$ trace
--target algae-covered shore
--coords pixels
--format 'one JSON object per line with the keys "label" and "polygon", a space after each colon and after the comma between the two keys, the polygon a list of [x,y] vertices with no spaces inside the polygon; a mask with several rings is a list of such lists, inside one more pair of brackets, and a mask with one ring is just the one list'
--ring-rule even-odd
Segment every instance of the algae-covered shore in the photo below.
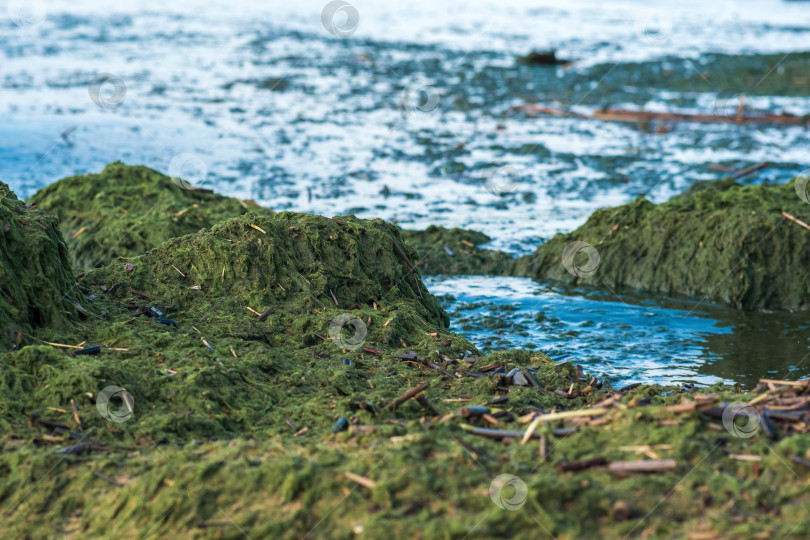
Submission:
{"label": "algae-covered shore", "polygon": [[[455,271],[550,273],[551,257],[575,236],[551,239],[549,248],[517,261],[478,248],[487,238],[464,231],[405,232],[381,220],[268,211],[225,197],[184,189],[156,171],[114,163],[100,175],[62,180],[32,197],[28,207],[2,185],[3,290],[0,422],[4,433],[0,455],[0,535],[11,537],[179,536],[198,538],[504,537],[801,538],[810,534],[806,519],[810,388],[806,382],[765,381],[755,388],[636,385],[619,389],[571,362],[556,363],[539,351],[511,350],[485,355],[452,329],[452,323],[420,279],[423,267],[451,273],[450,263],[466,259]],[[622,267],[604,286],[640,284],[633,277],[689,250],[689,272],[714,276],[728,251],[755,248],[751,270],[727,288],[743,307],[802,308],[807,280],[768,282],[763,272],[782,272],[775,248],[757,248],[763,233],[782,234],[796,247],[804,240],[771,217],[776,208],[801,215],[786,195],[789,186],[703,190],[658,206],[639,200],[628,208],[599,212],[578,232],[602,254],[601,270]],[[673,286],[673,276],[651,271],[661,292],[693,292]],[[612,250],[638,255],[641,267],[630,269]],[[88,183],[109,181],[103,196],[87,197]],[[155,195],[148,201],[121,199],[122,190]],[[766,300],[745,302],[742,283]],[[801,272],[803,260],[790,260],[786,272]],[[686,243],[686,237],[705,243],[706,254]],[[731,221],[727,226],[716,219],[724,208]],[[711,245],[716,235],[724,241],[723,250]],[[427,253],[438,247],[447,259]]]}
{"label": "algae-covered shore", "polygon": [[406,231],[405,236],[429,256],[420,262],[425,273],[442,274],[461,273],[524,276],[573,286],[602,288],[611,292],[640,291],[693,298],[697,302],[715,302],[746,311],[806,311],[810,304],[810,235],[805,224],[810,222],[810,207],[802,196],[807,184],[807,176],[799,176],[786,183],[742,186],[729,177],[713,182],[698,182],[688,191],[664,203],[655,204],[642,197],[622,206],[596,210],[583,225],[568,233],[559,233],[540,245],[533,253],[514,259],[506,254],[478,247],[489,239],[474,231],[433,228],[423,231]]}

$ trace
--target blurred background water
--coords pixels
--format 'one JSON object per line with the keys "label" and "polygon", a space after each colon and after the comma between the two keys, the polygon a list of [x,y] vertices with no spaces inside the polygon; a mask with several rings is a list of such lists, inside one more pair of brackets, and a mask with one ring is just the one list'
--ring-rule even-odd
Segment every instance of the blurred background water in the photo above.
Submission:
{"label": "blurred background water", "polygon": [[[651,2],[633,0],[597,2],[414,0],[402,3],[354,1],[323,24],[325,1],[263,2],[205,1],[114,3],[91,0],[9,1],[0,12],[0,177],[23,198],[62,176],[98,171],[114,159],[176,173],[225,194],[250,198],[273,209],[386,218],[410,229],[433,224],[477,229],[493,237],[492,247],[517,254],[528,252],[556,232],[574,229],[596,208],[625,203],[641,194],[659,203],[696,181],[719,178],[718,165],[737,169],[765,159],[776,164],[744,182],[783,182],[810,165],[808,130],[798,127],[740,126],[725,122],[668,126],[666,133],[646,132],[636,126],[567,118],[528,118],[510,109],[527,102],[554,103],[585,110],[611,105],[652,110],[716,111],[736,89],[716,78],[713,53],[778,56],[752,75],[768,80],[792,53],[806,50],[810,39],[810,3],[763,0]],[[534,346],[562,359],[572,357],[622,381],[750,382],[765,374],[794,377],[809,374],[807,324],[795,315],[745,315],[709,306],[692,307],[673,301],[568,293],[521,279],[430,277],[428,287],[444,297],[456,328],[485,349]],[[753,109],[810,114],[810,91],[792,96],[762,92],[748,98]],[[542,68],[517,64],[515,58],[532,50],[554,49],[572,65]],[[674,73],[673,79],[700,76],[699,86],[651,86],[641,74],[651,67]],[[507,165],[515,190],[490,189],[487,173]],[[98,75],[106,82],[94,102],[89,89]],[[345,37],[329,29],[347,29]]]}

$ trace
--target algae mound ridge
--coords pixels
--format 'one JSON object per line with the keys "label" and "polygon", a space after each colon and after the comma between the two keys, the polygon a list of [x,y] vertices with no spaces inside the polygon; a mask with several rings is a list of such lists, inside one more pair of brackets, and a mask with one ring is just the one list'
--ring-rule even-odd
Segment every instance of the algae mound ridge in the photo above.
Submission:
{"label": "algae mound ridge", "polygon": [[[74,398],[82,407],[93,408],[95,396],[107,385],[119,386],[131,394],[138,411],[138,424],[127,425],[114,439],[145,436],[157,441],[182,441],[195,438],[232,437],[260,427],[278,429],[279,417],[267,418],[276,408],[305,409],[304,417],[331,427],[337,416],[325,403],[348,403],[356,394],[382,404],[396,397],[406,383],[396,376],[403,364],[394,356],[404,352],[458,357],[465,352],[478,353],[470,342],[447,331],[448,317],[408,263],[416,253],[403,242],[396,227],[381,220],[361,220],[351,216],[335,218],[285,212],[271,216],[250,213],[222,222],[209,230],[174,239],[141,256],[116,260],[107,266],[87,272],[79,281],[91,315],[81,327],[65,329],[43,328],[32,337],[36,340],[81,348],[100,347],[94,354],[73,355],[75,349],[28,345],[0,360],[0,425],[15,425],[30,412],[42,412]],[[370,387],[366,379],[377,370],[385,378]]]}
{"label": "algae mound ridge", "polygon": [[[691,190],[657,206],[642,198],[622,206],[598,210],[590,216],[586,223],[571,233],[556,235],[533,253],[518,260],[516,273],[541,279],[552,279],[582,286],[608,287],[612,290],[627,288],[666,294],[695,296],[704,301],[718,301],[743,310],[806,310],[810,304],[810,231],[784,217],[782,211],[806,222],[810,220],[810,205],[798,198],[793,182],[777,185],[742,186],[722,181]],[[596,248],[601,262],[592,275],[573,275],[561,264],[564,248],[574,242],[586,242]],[[577,268],[585,268],[588,257],[584,250],[577,252],[574,261]]]}
{"label": "algae mound ridge", "polygon": [[224,219],[240,215],[249,211],[268,214],[273,213],[253,203],[212,193],[208,190],[196,189],[181,180],[176,180],[144,166],[131,166],[118,162],[109,164],[100,174],[78,175],[62,179],[37,192],[30,200],[41,208],[57,217],[70,249],[70,260],[76,269],[88,269],[106,264],[114,257],[139,255],[172,238],[186,235],[211,226]]}
{"label": "algae mound ridge", "polygon": [[64,327],[76,314],[78,293],[68,259],[68,250],[57,226],[57,220],[36,207],[19,200],[5,183],[0,182],[0,348],[5,349],[19,344],[35,328],[43,326]]}
{"label": "algae mound ridge", "polygon": [[451,229],[435,226],[431,226],[424,230],[403,230],[402,234],[408,244],[414,247],[421,257],[417,265],[423,273],[430,275],[444,274],[449,275],[509,275],[513,270],[514,260],[511,255],[497,251],[478,247],[492,240],[481,232],[456,228]]}
{"label": "algae mound ridge", "polygon": [[381,220],[360,220],[351,215],[333,218],[288,212],[271,216],[251,213],[219,223],[210,229],[168,241],[156,249],[133,259],[120,258],[104,268],[89,272],[85,280],[103,282],[110,286],[117,282],[141,289],[159,301],[184,309],[245,309],[247,305],[267,307],[294,302],[297,309],[322,309],[327,305],[342,306],[409,301],[422,319],[445,329],[449,323],[448,317],[408,264],[416,254],[402,242],[396,227]]}

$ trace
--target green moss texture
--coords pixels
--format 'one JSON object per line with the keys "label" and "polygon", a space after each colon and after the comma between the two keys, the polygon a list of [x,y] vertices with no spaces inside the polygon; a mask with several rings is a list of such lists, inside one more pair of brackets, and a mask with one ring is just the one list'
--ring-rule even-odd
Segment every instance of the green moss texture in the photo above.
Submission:
{"label": "green moss texture", "polygon": [[[534,254],[521,258],[517,264],[517,274],[562,281],[579,286],[642,290],[669,295],[690,295],[701,301],[720,302],[743,310],[804,310],[810,307],[810,231],[785,217],[783,211],[804,222],[810,221],[810,206],[797,196],[794,184],[742,186],[725,182],[718,185],[709,184],[658,205],[641,198],[620,207],[603,209],[593,213],[584,225],[570,233],[558,234],[538,248]],[[599,266],[594,273],[588,272],[587,253],[580,251],[574,261],[576,266],[586,270],[583,275],[569,272],[563,264],[563,251],[573,242],[585,242],[598,250]]]}
{"label": "green moss texture", "polygon": [[272,213],[251,202],[223,196],[195,188],[183,180],[175,179],[143,166],[130,166],[117,162],[109,165],[99,174],[88,174],[64,178],[44,188],[31,197],[31,201],[47,212],[57,217],[64,237],[68,243],[72,265],[79,269],[87,269],[106,264],[115,257],[139,255],[170,239],[207,228],[224,219],[248,212]]}

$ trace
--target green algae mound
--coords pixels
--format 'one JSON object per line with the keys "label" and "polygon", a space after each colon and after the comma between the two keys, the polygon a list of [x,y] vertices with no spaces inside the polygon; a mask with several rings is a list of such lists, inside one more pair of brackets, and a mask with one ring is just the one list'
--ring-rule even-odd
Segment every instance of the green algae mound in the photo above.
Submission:
{"label": "green algae mound", "polygon": [[18,345],[35,328],[43,326],[64,327],[77,312],[76,303],[77,291],[68,259],[68,250],[59,231],[56,220],[33,205],[26,205],[16,197],[7,185],[0,181],[0,349],[5,350],[14,345]]}
{"label": "green algae mound", "polygon": [[[382,404],[396,397],[405,384],[400,377],[388,376],[372,387],[360,373],[397,373],[403,365],[395,356],[404,353],[461,356],[465,351],[478,352],[467,340],[448,333],[448,317],[408,263],[416,253],[403,242],[396,227],[381,220],[361,220],[351,216],[333,218],[285,212],[271,216],[249,213],[197,233],[174,239],[141,256],[116,260],[107,266],[89,271],[79,281],[87,297],[90,316],[80,328],[40,328],[33,341],[68,345],[59,351],[43,346],[28,346],[0,360],[0,399],[0,424],[10,425],[28,412],[43,412],[72,400],[91,408],[98,393],[108,385],[129,391],[136,406],[138,422],[117,428],[123,438],[149,437],[157,441],[181,441],[195,438],[230,437],[250,431],[258,422],[277,430],[279,420],[266,418],[276,407],[287,407],[330,427],[336,416],[323,400],[372,399]],[[95,354],[73,355],[73,350],[96,347]],[[105,424],[96,417],[95,427]]]}
{"label": "green algae mound", "polygon": [[390,304],[407,300],[419,317],[437,327],[446,329],[449,323],[448,317],[409,265],[415,253],[403,243],[395,226],[380,220],[360,220],[351,215],[330,219],[321,216],[284,212],[270,217],[252,213],[224,221],[197,234],[173,239],[139,257],[118,259],[106,267],[88,273],[85,280],[103,282],[110,286],[119,283],[144,291],[156,301],[185,310],[190,309],[241,312],[249,306],[264,310],[271,307],[277,311],[322,309],[326,306],[347,307],[354,305]]}
{"label": "green algae mound", "polygon": [[422,272],[427,275],[509,275],[513,268],[514,259],[507,253],[478,247],[492,240],[481,232],[456,228],[451,229],[435,226],[431,226],[424,230],[403,230],[402,234],[407,243],[416,249],[421,259],[417,264]]}
{"label": "green algae mound", "polygon": [[[483,357],[469,341],[448,331],[448,319],[413,268],[418,256],[396,227],[383,221],[286,213],[271,215],[248,213],[163,243],[141,255],[116,259],[81,276],[77,287],[88,314],[80,326],[44,323],[31,330],[31,343],[0,357],[0,500],[3,510],[0,537],[22,537],[176,536],[200,538],[405,537],[444,538],[483,537],[673,537],[695,532],[733,537],[807,537],[808,485],[794,468],[806,467],[810,438],[806,433],[767,440],[764,432],[736,438],[708,417],[679,403],[699,399],[695,389],[642,386],[617,390],[568,363],[553,363],[542,352],[506,351]],[[646,457],[674,460],[674,466],[651,476],[616,477],[606,464]],[[54,219],[5,196],[0,207],[6,216],[10,209],[59,241]],[[537,424],[538,436],[521,445],[526,415],[589,407],[590,412]],[[523,501],[493,489],[501,474],[515,475],[526,488]],[[752,399],[719,385],[706,390],[719,394],[703,404]],[[479,436],[488,429],[510,430],[497,440]],[[422,388],[421,398],[398,400],[407,391]],[[62,270],[73,285],[62,244]],[[537,382],[519,386],[517,372]],[[571,464],[595,461],[598,465],[582,470]],[[55,248],[46,243],[35,255]]]}
{"label": "green algae mound", "polygon": [[194,188],[184,181],[172,178],[144,166],[131,166],[118,162],[109,165],[99,174],[79,175],[62,179],[37,192],[31,199],[42,209],[58,218],[61,230],[68,243],[71,262],[76,269],[87,269],[106,264],[115,257],[139,255],[172,238],[196,232],[203,228],[207,228],[224,219],[250,212],[272,213],[252,203]]}
{"label": "green algae mound", "polygon": [[[701,185],[658,206],[642,198],[623,206],[599,210],[593,213],[584,225],[570,233],[556,235],[533,253],[518,260],[517,274],[536,278],[557,280],[580,286],[605,287],[614,291],[624,288],[648,291],[668,295],[686,295],[723,303],[745,310],[804,310],[810,308],[810,231],[785,217],[783,212],[805,222],[810,221],[810,205],[798,197],[794,184],[745,186],[723,181]],[[567,270],[563,263],[565,249],[570,257]]]}

